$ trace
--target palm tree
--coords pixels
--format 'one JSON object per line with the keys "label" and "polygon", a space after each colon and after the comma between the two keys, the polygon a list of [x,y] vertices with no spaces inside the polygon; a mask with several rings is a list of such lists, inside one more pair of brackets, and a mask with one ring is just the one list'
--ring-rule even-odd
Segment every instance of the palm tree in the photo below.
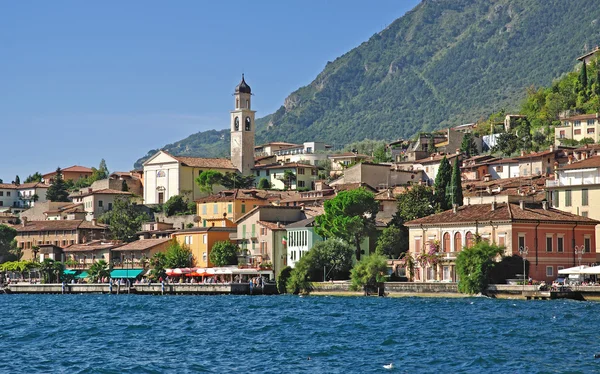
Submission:
{"label": "palm tree", "polygon": [[43,283],[52,283],[54,279],[55,268],[55,264],[54,260],[47,258],[49,259],[44,259],[39,265],[39,270],[41,274],[43,281]]}
{"label": "palm tree", "polygon": [[88,271],[89,276],[92,282],[96,282],[101,279],[110,276],[110,270],[111,272],[110,265],[104,260],[99,260],[91,265]]}
{"label": "palm tree", "polygon": [[165,268],[167,259],[165,254],[160,252],[156,252],[150,260],[150,264],[152,267],[151,278],[156,281],[162,277],[163,279],[166,277],[166,273]]}

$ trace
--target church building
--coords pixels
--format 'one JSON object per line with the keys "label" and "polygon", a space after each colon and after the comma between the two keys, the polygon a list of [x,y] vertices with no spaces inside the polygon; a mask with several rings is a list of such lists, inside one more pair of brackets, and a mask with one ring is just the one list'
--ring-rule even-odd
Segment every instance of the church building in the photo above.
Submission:
{"label": "church building", "polygon": [[236,87],[234,92],[235,108],[231,113],[231,158],[206,158],[175,156],[163,150],[159,151],[143,163],[144,183],[144,204],[164,204],[171,196],[182,195],[191,201],[206,196],[195,183],[195,179],[205,170],[214,170],[222,173],[233,172],[238,172],[244,175],[250,175],[254,166],[255,126],[255,111],[251,110],[251,89],[242,75],[242,80]]}

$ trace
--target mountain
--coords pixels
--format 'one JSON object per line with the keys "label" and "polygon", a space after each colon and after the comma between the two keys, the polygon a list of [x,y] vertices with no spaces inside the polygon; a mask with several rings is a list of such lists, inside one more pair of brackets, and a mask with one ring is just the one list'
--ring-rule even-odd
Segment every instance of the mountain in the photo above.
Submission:
{"label": "mountain", "polygon": [[[552,81],[573,68],[576,58],[600,42],[600,8],[595,0],[423,0],[419,5],[365,42],[326,65],[324,69],[310,84],[291,93],[276,112],[257,121],[257,143],[274,140],[294,142],[320,140],[335,144],[341,144],[366,138],[391,140],[446,126],[474,122],[502,109],[515,110],[529,86],[549,85]],[[229,149],[228,129],[215,132],[202,132],[165,147],[169,151],[188,155],[207,156],[224,155],[221,151]],[[217,143],[213,142],[217,134],[225,136]]]}

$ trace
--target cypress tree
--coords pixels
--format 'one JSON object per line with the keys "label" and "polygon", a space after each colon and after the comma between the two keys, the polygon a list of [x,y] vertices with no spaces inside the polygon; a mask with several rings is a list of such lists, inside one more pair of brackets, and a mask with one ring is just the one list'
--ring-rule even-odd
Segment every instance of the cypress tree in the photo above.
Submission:
{"label": "cypress tree", "polygon": [[69,194],[67,190],[66,185],[62,177],[62,172],[59,166],[56,171],[56,175],[53,182],[48,189],[46,195],[47,200],[55,202],[68,202],[70,201],[68,197]]}
{"label": "cypress tree", "polygon": [[15,182],[15,185],[20,185],[20,178],[17,174],[16,176],[14,184]]}
{"label": "cypress tree", "polygon": [[585,61],[584,60],[582,67],[580,71],[579,81],[581,85],[581,89],[583,90],[587,90],[588,86],[587,71],[587,69]]}
{"label": "cypress tree", "polygon": [[451,182],[447,189],[448,197],[450,204],[455,203],[459,206],[463,206],[463,198],[461,178],[460,168],[459,161],[459,157],[456,157],[452,171]]}
{"label": "cypress tree", "polygon": [[126,192],[130,191],[129,190],[129,188],[125,180],[122,180],[121,191]]}
{"label": "cypress tree", "polygon": [[435,179],[434,186],[435,194],[442,210],[446,210],[450,207],[450,203],[447,197],[447,187],[450,185],[452,176],[452,168],[446,156],[444,156],[440,163],[439,169]]}

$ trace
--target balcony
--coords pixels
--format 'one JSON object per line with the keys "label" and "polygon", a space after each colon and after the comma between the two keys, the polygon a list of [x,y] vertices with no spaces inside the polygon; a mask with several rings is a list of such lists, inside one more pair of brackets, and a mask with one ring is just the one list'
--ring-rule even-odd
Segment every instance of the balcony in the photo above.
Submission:
{"label": "balcony", "polygon": [[588,177],[586,178],[566,178],[555,180],[546,180],[546,187],[551,187],[572,186],[576,186],[589,185],[600,184],[600,177]]}

